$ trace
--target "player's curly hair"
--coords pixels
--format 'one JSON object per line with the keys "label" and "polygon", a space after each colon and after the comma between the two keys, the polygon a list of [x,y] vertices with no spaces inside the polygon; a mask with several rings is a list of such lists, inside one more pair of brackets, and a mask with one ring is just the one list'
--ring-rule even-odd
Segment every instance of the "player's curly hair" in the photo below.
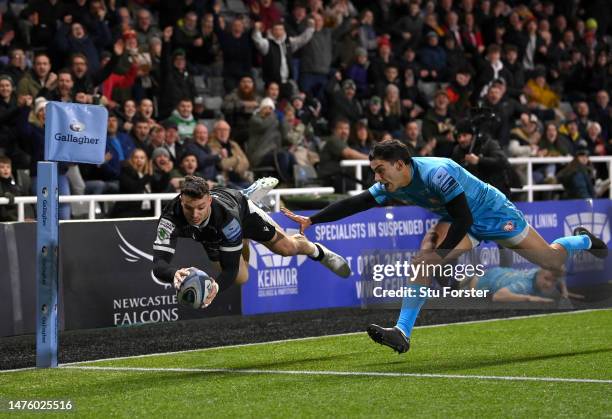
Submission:
{"label": "player's curly hair", "polygon": [[201,198],[209,194],[210,192],[208,184],[206,180],[200,177],[191,175],[186,177],[183,185],[181,188],[181,194],[197,199]]}
{"label": "player's curly hair", "polygon": [[402,161],[408,165],[412,162],[412,157],[408,148],[404,143],[396,139],[392,139],[390,140],[386,140],[375,144],[369,155],[369,160],[371,161],[375,159],[387,161],[391,163],[398,161]]}

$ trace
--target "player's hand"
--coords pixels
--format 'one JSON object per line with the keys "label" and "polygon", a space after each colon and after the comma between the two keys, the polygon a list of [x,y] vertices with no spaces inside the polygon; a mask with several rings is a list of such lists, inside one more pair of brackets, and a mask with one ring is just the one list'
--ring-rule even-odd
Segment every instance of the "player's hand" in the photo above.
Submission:
{"label": "player's hand", "polygon": [[219,286],[218,284],[212,277],[210,278],[213,282],[213,287],[211,292],[204,301],[202,305],[199,307],[202,309],[207,308],[212,302],[217,295],[219,291]]}
{"label": "player's hand", "polygon": [[173,283],[176,290],[179,290],[186,277],[190,274],[189,268],[181,268],[176,271],[174,276]]}
{"label": "player's hand", "polygon": [[304,234],[305,229],[307,229],[312,223],[309,217],[298,215],[294,213],[286,208],[282,207],[281,210],[282,213],[289,218],[300,225],[300,234]]}

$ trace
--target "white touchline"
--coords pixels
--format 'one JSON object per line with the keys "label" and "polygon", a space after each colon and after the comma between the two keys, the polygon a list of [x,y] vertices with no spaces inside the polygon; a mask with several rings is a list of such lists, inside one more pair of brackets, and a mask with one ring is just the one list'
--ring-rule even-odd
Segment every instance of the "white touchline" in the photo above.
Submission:
{"label": "white touchline", "polygon": [[182,372],[215,373],[240,374],[267,374],[290,375],[356,376],[371,377],[394,377],[430,378],[457,379],[494,380],[509,381],[527,381],[550,382],[587,383],[608,384],[612,384],[612,380],[576,378],[548,377],[493,376],[483,375],[441,374],[413,373],[391,372],[326,371],[326,370],[274,370],[250,369],[206,368],[158,368],[124,367],[82,366],[72,365],[63,367],[64,369],[71,369],[101,371],[146,372]]}

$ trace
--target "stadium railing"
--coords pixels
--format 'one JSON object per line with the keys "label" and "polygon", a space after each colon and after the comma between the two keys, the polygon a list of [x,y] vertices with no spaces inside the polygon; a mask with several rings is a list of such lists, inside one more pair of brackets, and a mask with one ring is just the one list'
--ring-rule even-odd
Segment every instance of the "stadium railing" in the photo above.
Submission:
{"label": "stadium railing", "polygon": [[[533,202],[534,198],[534,192],[547,191],[563,190],[562,184],[534,184],[533,179],[533,166],[540,164],[547,164],[568,163],[572,161],[573,157],[570,156],[566,157],[521,157],[508,159],[511,165],[515,166],[526,165],[526,184],[521,188],[513,188],[511,192],[527,192],[527,202]],[[369,167],[369,160],[344,160],[339,164],[343,167],[355,167],[355,177],[359,182],[363,177],[363,166]],[[608,167],[608,174],[612,173],[612,156],[592,156],[589,160],[593,163],[606,163]],[[348,192],[351,194],[356,194],[363,191],[363,185],[357,181],[355,190]],[[612,199],[612,188],[610,188],[608,197]]]}
{"label": "stadium railing", "polygon": [[[92,220],[96,218],[96,203],[103,202],[136,201],[142,201],[149,200],[154,202],[154,217],[160,217],[162,209],[162,201],[167,201],[172,199],[177,196],[177,193],[155,193],[151,194],[118,194],[96,195],[62,195],[59,199],[59,203],[88,203],[88,219]],[[280,211],[280,200],[281,196],[312,194],[334,194],[334,188],[330,187],[306,187],[302,188],[281,188],[270,191],[268,195],[274,196],[274,211]],[[34,196],[23,196],[21,197],[15,197],[14,202],[17,206],[18,212],[18,221],[25,221],[25,205],[30,204],[35,204],[38,199]],[[0,205],[5,205],[9,204],[8,198],[0,198]]]}

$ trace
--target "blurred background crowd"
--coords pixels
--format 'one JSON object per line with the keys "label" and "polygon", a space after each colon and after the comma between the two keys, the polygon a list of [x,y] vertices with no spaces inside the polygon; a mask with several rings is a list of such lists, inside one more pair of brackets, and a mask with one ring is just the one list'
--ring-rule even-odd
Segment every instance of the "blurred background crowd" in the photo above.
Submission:
{"label": "blurred background crowd", "polygon": [[[602,195],[609,186],[607,165],[591,165],[589,156],[612,155],[611,64],[611,0],[513,1],[473,0],[301,0],[274,2],[270,0],[73,0],[34,0],[0,2],[0,196],[31,195],[36,181],[36,162],[43,158],[46,101],[76,102],[104,106],[109,110],[106,162],[101,165],[60,165],[60,193],[69,194],[176,192],[187,174],[198,174],[213,183],[241,189],[260,175],[276,175],[288,188],[314,184],[334,186],[339,194],[355,188],[354,168],[341,169],[340,160],[365,159],[374,143],[391,137],[403,141],[416,156],[449,157],[509,195],[511,187],[519,187],[526,181],[523,169],[508,164],[507,157],[542,157],[575,156],[569,165],[541,164],[533,173],[535,183],[563,184],[566,190],[559,196],[548,195],[543,197],[592,198]],[[100,210],[113,217],[152,215],[150,201],[121,203]],[[80,216],[77,208],[62,204],[60,211],[62,219]],[[14,206],[0,206],[0,221],[16,218]],[[370,173],[362,181],[366,187],[373,181]]]}

